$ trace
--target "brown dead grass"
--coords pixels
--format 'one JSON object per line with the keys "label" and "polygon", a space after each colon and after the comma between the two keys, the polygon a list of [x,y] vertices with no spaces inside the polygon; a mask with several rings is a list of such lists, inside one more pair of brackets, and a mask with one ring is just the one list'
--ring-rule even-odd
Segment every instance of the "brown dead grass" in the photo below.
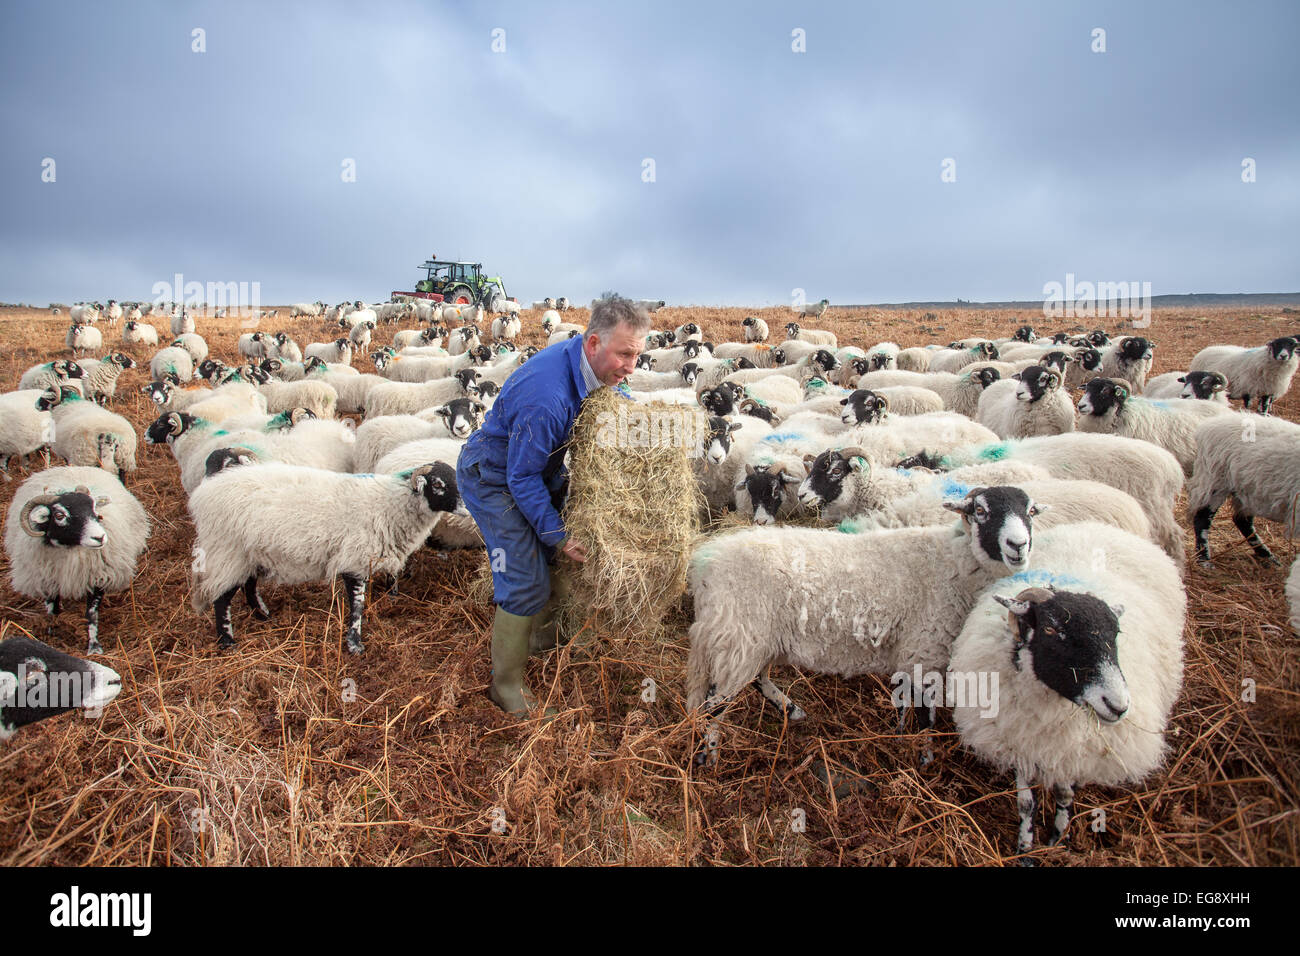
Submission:
{"label": "brown dead grass", "polygon": [[[101,617],[105,659],[124,676],[124,692],[96,722],[69,715],[25,731],[0,752],[0,864],[287,864],[1001,864],[1013,851],[1016,816],[1010,782],[962,751],[942,717],[934,764],[918,770],[919,737],[897,734],[884,680],[844,680],[779,669],[775,676],[810,713],[802,725],[787,726],[754,694],[745,694],[729,714],[721,764],[704,773],[689,766],[697,736],[682,701],[689,605],[673,610],[666,641],[598,641],[560,650],[532,664],[530,680],[560,712],[550,723],[512,721],[487,702],[489,607],[470,595],[482,558],[473,553],[417,553],[397,595],[377,592],[366,612],[367,652],[358,660],[341,652],[341,594],[337,588],[296,587],[267,590],[274,621],[259,624],[236,602],[237,650],[218,653],[208,619],[190,613],[187,598],[192,533],[175,465],[167,450],[152,449],[128,483],[155,523],[133,590],[106,599]],[[1082,787],[1070,847],[1035,851],[1049,865],[1294,865],[1299,861],[1300,700],[1296,644],[1286,625],[1281,570],[1256,566],[1225,514],[1216,524],[1217,568],[1189,571],[1185,689],[1175,708],[1168,767],[1134,790]],[[1009,311],[946,311],[927,321],[919,311],[833,309],[823,322],[846,342],[924,344],[976,334],[1003,335],[1034,315]],[[1300,328],[1300,315],[1219,309],[1159,311],[1147,334],[1159,344],[1156,372],[1183,367],[1198,348],[1217,340],[1254,343]],[[60,355],[66,316],[0,309],[0,382],[12,389],[25,367]],[[6,563],[0,567],[0,631],[43,636],[43,608],[9,588]],[[655,317],[660,326],[694,320],[716,341],[737,337],[744,309],[669,309]],[[114,407],[143,429],[152,409],[136,389],[146,373],[126,372]],[[234,356],[238,322],[198,320],[217,356]],[[79,612],[64,610],[53,644],[81,652],[86,640]],[[302,344],[327,338],[320,322],[278,322]],[[1288,564],[1295,549],[1267,525],[1262,536]],[[1278,403],[1276,414],[1300,419],[1300,389]],[[537,313],[526,313],[527,340],[541,342]],[[1106,830],[1089,829],[1095,808],[1106,810]],[[0,487],[0,507],[7,509],[17,482]],[[1244,680],[1254,681],[1256,701],[1242,702]],[[775,330],[787,313],[763,313]]]}

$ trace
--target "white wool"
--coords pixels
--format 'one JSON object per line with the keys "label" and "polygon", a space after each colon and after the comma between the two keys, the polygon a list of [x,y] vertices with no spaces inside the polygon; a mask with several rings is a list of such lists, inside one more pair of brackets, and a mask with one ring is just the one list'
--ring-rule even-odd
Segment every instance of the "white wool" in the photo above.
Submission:
{"label": "white wool", "polygon": [[1196,450],[1195,432],[1203,421],[1222,415],[1237,415],[1229,406],[1210,401],[1150,400],[1141,396],[1128,397],[1121,407],[1113,406],[1102,416],[1085,412],[1081,403],[1078,427],[1080,431],[1115,435],[1147,441],[1168,451],[1176,458],[1187,476],[1191,476]]}

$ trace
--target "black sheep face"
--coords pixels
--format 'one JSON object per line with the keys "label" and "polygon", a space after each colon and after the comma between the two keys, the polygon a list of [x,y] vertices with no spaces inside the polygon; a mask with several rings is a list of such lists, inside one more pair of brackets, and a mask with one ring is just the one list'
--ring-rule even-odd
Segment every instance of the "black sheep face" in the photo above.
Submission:
{"label": "black sheep face", "polygon": [[1155,346],[1148,340],[1142,337],[1135,336],[1125,338],[1119,346],[1120,357],[1127,362],[1135,362],[1151,358]]}
{"label": "black sheep face", "polygon": [[1052,337],[1053,344],[1060,345],[1067,344],[1070,337],[1070,334],[1066,332],[1057,332]]}
{"label": "black sheep face", "polygon": [[218,371],[223,367],[221,363],[213,359],[205,359],[198,367],[199,376],[205,380],[211,380]]}
{"label": "black sheep face", "polygon": [[735,360],[735,368],[739,370],[748,369],[753,369],[757,367],[751,360],[742,357]]}
{"label": "black sheep face", "polygon": [[787,334],[787,338],[792,339],[796,339],[800,331],[799,323],[791,322],[786,324],[785,329]]}
{"label": "black sheep face", "polygon": [[857,389],[839,403],[843,406],[841,421],[849,425],[874,424],[882,420],[888,408],[888,400],[868,389]]}
{"label": "black sheep face", "polygon": [[1085,371],[1096,371],[1100,369],[1102,361],[1102,354],[1097,348],[1089,348],[1076,353],[1076,360]]}
{"label": "black sheep face", "polygon": [[1290,360],[1292,356],[1296,354],[1298,344],[1296,339],[1289,337],[1280,337],[1269,342],[1267,346],[1273,359],[1278,362],[1284,363]]}
{"label": "black sheep face", "polygon": [[466,438],[481,425],[481,412],[486,409],[482,403],[469,398],[457,398],[438,408],[437,413],[446,425],[452,436],[458,438]]}
{"label": "black sheep face", "polygon": [[195,418],[185,413],[172,412],[161,416],[148,427],[145,434],[145,441],[150,444],[158,444],[169,443],[187,431],[194,424]]}
{"label": "black sheep face", "polygon": [[693,385],[698,377],[699,371],[699,366],[693,362],[687,362],[680,368],[680,374],[683,380],[686,385]]}
{"label": "black sheep face", "polygon": [[655,358],[648,353],[642,352],[637,359],[635,369],[648,371],[652,370],[653,366],[655,362]]}
{"label": "black sheep face", "polygon": [[855,467],[859,470],[869,467],[865,459],[851,455],[846,457],[838,450],[827,450],[815,456],[805,456],[804,463],[806,476],[798,489],[799,502],[806,507],[818,507],[833,503],[842,495],[844,481]]}
{"label": "black sheep face", "polygon": [[696,340],[690,340],[683,344],[683,352],[687,359],[690,360],[697,358],[701,349],[701,343]]}
{"label": "black sheep face", "polygon": [[1091,345],[1097,348],[1110,344],[1110,338],[1106,332],[1102,329],[1098,329],[1088,333],[1088,338]]}
{"label": "black sheep face", "polygon": [[999,352],[997,346],[991,342],[983,342],[979,347],[988,360],[996,360],[999,356]]}
{"label": "black sheep face", "polygon": [[1025,491],[1015,486],[993,486],[972,489],[961,502],[944,502],[944,507],[959,514],[970,534],[972,554],[983,564],[1002,564],[1014,571],[1024,570],[1028,565],[1032,546],[1032,518],[1047,508],[1035,504]]}
{"label": "black sheep face", "polygon": [[745,318],[742,322],[742,326],[746,327],[750,327],[756,324],[756,317],[750,316]]}
{"label": "black sheep face", "polygon": [[1194,371],[1182,376],[1177,380],[1184,385],[1181,397],[1187,399],[1210,400],[1216,393],[1226,390],[1228,384],[1226,379],[1221,373],[1201,371]]}
{"label": "black sheep face", "polygon": [[1094,378],[1084,386],[1084,393],[1077,404],[1081,414],[1103,417],[1111,413],[1119,414],[1129,396],[1129,389],[1122,383],[1108,378]]}
{"label": "black sheep face", "polygon": [[1074,358],[1062,351],[1051,351],[1042,356],[1039,360],[1038,364],[1045,367],[1049,367],[1054,369],[1064,375],[1067,366],[1073,362]]}
{"label": "black sheep face", "polygon": [[141,387],[141,391],[152,401],[158,406],[162,406],[167,403],[170,392],[167,384],[162,382],[151,382]]}
{"label": "black sheep face", "polygon": [[1059,389],[1062,379],[1060,373],[1043,365],[1035,365],[1027,367],[1013,377],[1019,381],[1016,391],[1016,400],[1031,403],[1039,402],[1044,396]]}
{"label": "black sheep face", "polygon": [[978,382],[982,389],[986,389],[994,383],[1000,380],[1001,374],[998,369],[987,367],[974,369],[971,374],[972,380]]}
{"label": "black sheep face", "polygon": [[776,523],[778,512],[784,500],[787,486],[798,483],[800,479],[782,470],[772,470],[772,466],[764,466],[757,468],[751,465],[746,465],[746,474],[737,485],[735,490],[737,495],[747,494],[752,504],[754,524],[767,525]]}
{"label": "black sheep face", "polygon": [[819,367],[825,372],[829,372],[839,368],[839,363],[830,351],[823,349],[819,349],[813,355],[810,363]]}
{"label": "black sheep face", "polygon": [[[53,500],[43,500],[51,496],[41,496],[41,501],[29,509],[22,521],[29,533],[39,533],[48,545],[63,548],[84,547],[93,550],[101,549],[107,541],[107,532],[96,509],[97,501],[87,491],[74,491],[57,495]],[[107,504],[108,498],[99,498],[98,505]]]}
{"label": "black sheep face", "polygon": [[257,463],[257,457],[246,448],[228,447],[215,450],[209,454],[205,462],[205,478],[210,477],[227,469]]}
{"label": "black sheep face", "polygon": [[1033,327],[1026,325],[1018,328],[1015,332],[1013,338],[1017,341],[1028,343],[1032,343],[1037,336]]}
{"label": "black sheep face", "polygon": [[785,349],[781,347],[776,347],[771,350],[771,354],[774,366],[782,366],[786,364],[787,358],[787,354]]}
{"label": "black sheep face", "polygon": [[1130,707],[1130,695],[1118,661],[1117,640],[1123,606],[1111,606],[1091,594],[1031,589],[1013,598],[995,596],[995,600],[1007,607],[1016,639],[1013,651],[1013,663],[1019,670],[1029,663],[1036,678],[1061,696],[1080,706],[1092,709],[1103,723],[1112,724],[1122,719]]}
{"label": "black sheep face", "polygon": [[479,377],[478,373],[475,369],[469,368],[463,368],[454,373],[455,378],[458,380],[463,390],[468,392],[471,386],[475,385]]}
{"label": "black sheep face", "polygon": [[712,389],[707,389],[700,394],[698,400],[700,405],[712,415],[721,417],[733,414],[735,410],[735,394],[726,384]]}
{"label": "black sheep face", "polygon": [[417,493],[422,494],[431,511],[435,513],[448,512],[464,516],[468,514],[459,496],[454,469],[445,462],[437,461],[414,471],[411,478],[412,488]]}
{"label": "black sheep face", "polygon": [[0,641],[0,740],[5,740],[20,728],[75,709],[96,711],[111,702],[121,691],[121,677],[108,667],[69,655],[28,637],[20,636]]}
{"label": "black sheep face", "polygon": [[729,453],[732,442],[732,434],[741,427],[740,423],[730,422],[723,418],[716,416],[709,416],[709,430],[705,437],[703,447],[703,456],[706,462],[717,465],[724,461]]}

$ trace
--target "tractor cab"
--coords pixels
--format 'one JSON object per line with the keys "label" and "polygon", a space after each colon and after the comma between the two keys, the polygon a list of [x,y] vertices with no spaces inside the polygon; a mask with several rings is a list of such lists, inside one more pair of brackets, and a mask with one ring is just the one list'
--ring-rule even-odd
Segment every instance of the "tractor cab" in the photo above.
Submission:
{"label": "tractor cab", "polygon": [[491,301],[495,295],[506,296],[504,285],[499,276],[484,277],[481,263],[438,260],[434,257],[426,261],[419,267],[426,272],[425,278],[417,281],[414,293],[404,293],[394,292],[392,296],[429,298],[455,304],[485,304]]}

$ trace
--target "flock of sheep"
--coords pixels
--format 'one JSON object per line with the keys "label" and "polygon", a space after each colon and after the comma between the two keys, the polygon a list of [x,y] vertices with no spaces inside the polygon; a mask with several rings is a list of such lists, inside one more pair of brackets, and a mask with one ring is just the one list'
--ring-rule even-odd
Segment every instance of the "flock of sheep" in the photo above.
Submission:
{"label": "flock of sheep", "polygon": [[[1261,560],[1274,560],[1253,529],[1254,516],[1279,521],[1296,537],[1300,471],[1300,426],[1267,415],[1296,372],[1298,339],[1203,349],[1186,370],[1151,377],[1155,344],[1137,335],[1039,335],[1029,326],[1004,339],[966,339],[944,347],[842,346],[833,333],[790,322],[774,345],[765,319],[749,317],[733,343],[707,343],[695,323],[653,332],[628,384],[633,400],[691,405],[707,426],[693,462],[711,520],[735,510],[756,526],[711,536],[691,558],[695,612],[686,685],[688,705],[708,716],[700,762],[717,760],[722,710],[751,682],[792,721],[804,713],[768,676],[774,662],[837,675],[997,675],[997,713],[970,699],[947,700],[964,745],[1016,779],[1021,820],[1018,850],[1032,847],[1033,785],[1052,787],[1057,807],[1052,842],[1066,833],[1074,785],[1134,783],[1160,765],[1165,725],[1181,685],[1185,547],[1173,510],[1186,482],[1198,559],[1209,562],[1209,522],[1230,497],[1236,525]],[[416,549],[479,547],[482,542],[457,493],[454,468],[463,442],[481,423],[504,381],[537,349],[515,345],[523,325],[517,305],[455,306],[423,302],[295,304],[291,315],[319,319],[330,332],[301,347],[284,332],[244,332],[229,365],[213,355],[183,307],[171,310],[169,343],[151,355],[143,392],[158,408],[143,438],[172,452],[195,530],[191,606],[212,613],[219,644],[234,644],[231,604],[240,590],[255,617],[269,616],[257,584],[345,581],[347,648],[361,654],[366,584],[376,571],[396,582]],[[13,499],[4,531],[13,587],[58,614],[61,601],[86,600],[87,653],[99,653],[99,602],[129,586],[150,532],[148,517],[127,487],[136,462],[136,428],[109,408],[132,351],[160,344],[140,307],[73,307],[65,357],[32,367],[0,402],[0,465],[50,451],[67,463],[30,474]],[[923,729],[945,701],[909,686],[898,709],[901,727],[914,703]],[[583,332],[581,324],[563,322],[563,298],[541,315],[548,346]],[[121,350],[93,360],[80,355],[104,349],[98,320],[122,323]],[[389,345],[368,353],[374,373],[353,367],[384,324],[397,325]],[[121,685],[111,670],[94,664],[100,702]],[[1294,624],[1300,628],[1300,569],[1286,583]],[[6,709],[2,734],[41,717]],[[826,312],[825,299],[796,315],[805,322]],[[21,678],[11,669],[0,692]]]}

